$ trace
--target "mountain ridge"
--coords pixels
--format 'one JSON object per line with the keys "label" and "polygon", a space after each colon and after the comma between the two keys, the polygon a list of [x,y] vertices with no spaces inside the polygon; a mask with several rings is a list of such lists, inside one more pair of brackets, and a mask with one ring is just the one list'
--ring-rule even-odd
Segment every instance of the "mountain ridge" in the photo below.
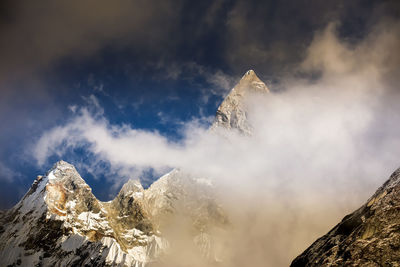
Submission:
{"label": "mountain ridge", "polygon": [[[106,202],[101,202],[91,193],[91,189],[80,176],[74,166],[64,161],[59,161],[43,176],[39,176],[34,182],[26,194],[17,205],[5,213],[3,217],[4,224],[0,229],[0,262],[5,265],[16,263],[26,267],[39,262],[48,265],[56,265],[67,266],[77,264],[84,264],[101,266],[113,265],[142,266],[159,258],[168,248],[168,241],[162,237],[160,231],[162,222],[154,219],[159,216],[172,216],[176,211],[179,198],[185,199],[188,192],[190,187],[203,187],[205,194],[196,199],[196,192],[190,198],[196,210],[201,210],[202,202],[197,202],[202,197],[207,198],[208,186],[190,179],[189,175],[176,170],[164,175],[159,183],[155,182],[153,188],[146,192],[138,181],[130,180],[122,187],[120,192],[113,200]],[[77,251],[90,255],[89,259],[83,256]],[[202,214],[212,219],[212,215],[206,212]],[[186,212],[179,206],[184,215],[189,213],[190,207]],[[157,205],[151,205],[152,201],[163,204]],[[177,187],[181,188],[181,193],[177,193]],[[209,225],[204,221],[204,226]],[[212,205],[218,205],[214,201]]]}
{"label": "mountain ridge", "polygon": [[[24,266],[28,266],[40,263],[47,265],[59,265],[64,266],[76,264],[103,265],[118,263],[134,266],[143,266],[144,262],[150,261],[157,255],[146,255],[147,248],[155,245],[162,246],[163,244],[157,234],[150,231],[146,233],[133,227],[126,227],[127,231],[132,230],[136,235],[128,236],[118,230],[118,222],[109,220],[110,206],[107,202],[98,201],[92,193],[90,188],[80,176],[72,165],[60,160],[49,171],[45,176],[40,176],[36,179],[27,193],[17,205],[6,213],[5,217],[9,219],[3,228],[1,235],[0,260],[6,265],[18,262]],[[133,243],[143,251],[136,249],[135,254],[129,253],[129,249],[134,248]],[[82,257],[81,253],[86,254],[91,257]]]}
{"label": "mountain ridge", "polygon": [[[0,265],[10,265],[31,266],[36,265],[55,266],[129,266],[142,267],[161,258],[168,250],[171,243],[162,235],[176,215],[188,219],[190,237],[196,250],[210,263],[218,261],[219,255],[212,249],[218,245],[212,234],[216,228],[222,231],[230,222],[216,198],[211,181],[191,175],[183,170],[175,169],[161,177],[151,184],[149,188],[144,189],[139,180],[130,179],[126,182],[114,199],[106,202],[99,201],[85,181],[79,174],[73,165],[61,160],[56,163],[45,175],[37,177],[23,198],[11,209],[0,214]],[[212,129],[221,128],[229,130],[236,129],[245,134],[251,134],[251,126],[247,123],[246,106],[243,101],[247,94],[269,92],[268,88],[257,76],[254,71],[248,70],[218,109]],[[228,124],[220,116],[228,118]]]}

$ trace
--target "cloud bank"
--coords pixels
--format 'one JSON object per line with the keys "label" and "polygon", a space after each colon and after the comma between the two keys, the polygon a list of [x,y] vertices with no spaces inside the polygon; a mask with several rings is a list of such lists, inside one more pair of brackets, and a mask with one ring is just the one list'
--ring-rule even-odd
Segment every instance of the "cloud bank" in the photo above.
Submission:
{"label": "cloud bank", "polygon": [[338,36],[335,24],[331,24],[322,31],[316,34],[308,48],[305,60],[299,66],[296,75],[289,76],[279,85],[283,90],[264,96],[256,96],[247,98],[248,118],[254,128],[252,137],[245,137],[234,131],[221,133],[207,130],[206,118],[186,123],[182,129],[183,140],[171,141],[156,132],[136,129],[129,125],[112,125],[102,112],[96,112],[85,107],[80,108],[68,122],[44,133],[33,148],[33,152],[39,164],[45,164],[50,156],[55,154],[61,157],[66,150],[79,147],[94,155],[96,160],[106,162],[119,174],[140,177],[149,169],[161,174],[171,168],[180,168],[199,176],[209,177],[215,185],[231,219],[234,229],[229,238],[225,266],[285,266],[318,236],[323,234],[344,216],[365,201],[373,192],[400,164],[400,128],[397,124],[400,114],[398,80],[399,53],[396,47],[400,47],[399,24],[385,22],[378,25],[364,40],[356,44],[343,41]]}

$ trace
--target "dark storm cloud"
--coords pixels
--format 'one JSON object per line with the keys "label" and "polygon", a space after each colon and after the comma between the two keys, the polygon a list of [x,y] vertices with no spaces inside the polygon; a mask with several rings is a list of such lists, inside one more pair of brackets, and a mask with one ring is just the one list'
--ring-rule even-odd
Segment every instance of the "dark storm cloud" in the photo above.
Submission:
{"label": "dark storm cloud", "polygon": [[154,1],[139,0],[114,2],[89,0],[91,1],[43,1],[36,3],[29,1],[7,1],[3,3],[0,25],[2,40],[0,44],[0,78],[18,78],[22,70],[34,72],[66,58],[77,62],[95,56],[105,49],[112,50],[133,51],[134,59],[138,64],[146,65],[161,59],[170,62],[195,62],[208,67],[228,69],[235,75],[241,74],[246,68],[252,67],[263,73],[271,73],[285,69],[294,62],[299,62],[315,31],[322,29],[331,21],[343,21],[343,33],[353,36],[366,34],[369,25],[386,16],[394,16],[399,9],[397,1],[321,1],[315,0],[287,1],[229,1],[225,0],[193,2],[180,0]]}
{"label": "dark storm cloud", "polygon": [[339,30],[342,37],[356,42],[361,40],[371,31],[373,26],[380,21],[385,20],[389,17],[393,18],[400,15],[400,6],[398,1],[320,1],[310,0],[290,1],[261,1],[251,4],[247,1],[238,1],[229,12],[227,21],[225,58],[231,67],[240,69],[244,66],[252,66],[261,73],[272,78],[282,75],[286,72],[293,71],[292,67],[305,57],[306,48],[316,32],[325,28],[327,24],[335,21],[339,23]]}
{"label": "dark storm cloud", "polygon": [[168,38],[172,25],[177,22],[175,14],[180,10],[180,1],[163,1],[159,2],[138,0],[132,1],[121,1],[116,4],[112,4],[108,1],[92,1],[41,1],[40,3],[28,1],[15,1],[8,4],[9,14],[2,22],[2,41],[0,49],[2,58],[1,73],[29,68],[34,69],[40,67],[45,67],[66,56],[73,57],[77,60],[83,57],[91,56],[106,46],[120,47],[127,46],[132,46],[136,49],[149,49],[153,50],[170,45],[173,40]]}

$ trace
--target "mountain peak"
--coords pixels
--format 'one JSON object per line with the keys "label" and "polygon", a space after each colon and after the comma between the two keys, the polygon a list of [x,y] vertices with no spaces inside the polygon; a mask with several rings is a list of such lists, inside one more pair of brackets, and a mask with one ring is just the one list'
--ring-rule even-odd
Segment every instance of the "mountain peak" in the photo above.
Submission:
{"label": "mountain peak", "polygon": [[51,170],[56,169],[60,169],[73,168],[75,167],[71,164],[63,160],[59,160],[61,161],[56,162],[51,169]]}
{"label": "mountain peak", "polygon": [[71,164],[65,161],[61,160],[57,162],[56,162],[48,172],[47,175],[49,176],[52,172],[53,174],[58,173],[64,173],[67,171],[74,172],[78,173],[77,172],[74,166],[74,165]]}
{"label": "mountain peak", "polygon": [[255,74],[254,70],[250,69],[251,70],[246,71],[244,75],[243,74],[242,79],[247,78],[245,77],[250,77],[254,76],[257,77],[256,72]]}
{"label": "mountain peak", "polygon": [[47,174],[48,182],[53,183],[58,183],[60,182],[64,184],[67,183],[74,182],[75,185],[79,185],[88,187],[86,183],[82,177],[79,174],[74,166],[66,161],[61,160],[56,163],[53,166],[48,172]]}
{"label": "mountain peak", "polygon": [[245,103],[245,98],[250,94],[262,94],[269,93],[269,90],[265,83],[261,81],[253,70],[248,70],[242,77],[238,84],[234,87],[225,99],[221,104],[218,109],[216,115],[212,128],[213,129],[220,127],[227,129],[236,129],[243,133],[247,135],[251,135],[252,127],[248,124],[247,117],[247,107]]}
{"label": "mountain peak", "polygon": [[144,190],[144,189],[140,181],[136,179],[129,179],[122,187],[119,193],[119,195],[122,195],[127,196],[129,195],[136,196],[138,192],[140,195]]}
{"label": "mountain peak", "polygon": [[248,70],[242,77],[238,84],[234,87],[234,90],[238,92],[244,93],[248,91],[265,93],[270,91],[263,81],[261,81],[254,71],[255,70]]}

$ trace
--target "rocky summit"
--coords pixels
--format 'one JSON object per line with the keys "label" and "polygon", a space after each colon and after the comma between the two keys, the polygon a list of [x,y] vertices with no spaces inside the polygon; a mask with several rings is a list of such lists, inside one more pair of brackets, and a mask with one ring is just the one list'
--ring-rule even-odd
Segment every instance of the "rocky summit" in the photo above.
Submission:
{"label": "rocky summit", "polygon": [[[0,266],[129,266],[142,267],[154,262],[162,261],[162,256],[167,253],[171,243],[165,234],[174,222],[174,218],[184,218],[187,223],[189,236],[201,257],[210,263],[219,261],[219,256],[216,249],[217,245],[213,233],[226,228],[229,222],[215,195],[212,182],[204,177],[195,177],[183,170],[174,169],[154,182],[148,189],[144,189],[138,180],[129,180],[112,201],[100,202],[93,194],[90,188],[78,173],[74,166],[64,161],[59,161],[44,176],[38,176],[24,197],[12,209],[0,213]],[[246,106],[243,101],[250,92],[260,92],[264,93],[270,91],[251,69],[243,77],[219,107],[212,128],[236,129],[245,134],[250,133],[251,127],[247,121]]]}
{"label": "rocky summit", "polygon": [[227,129],[235,129],[246,135],[251,135],[251,130],[252,128],[248,121],[247,116],[247,111],[248,109],[246,105],[245,98],[250,94],[264,94],[269,93],[269,90],[265,83],[261,81],[253,70],[247,71],[239,82],[231,91],[219,107],[217,111],[215,119],[213,124],[211,128],[214,129],[221,127]]}
{"label": "rocky summit", "polygon": [[291,267],[308,266],[399,266],[400,260],[400,169],[397,169],[391,176],[362,207],[347,216],[328,233],[317,240],[306,250],[293,261]]}

